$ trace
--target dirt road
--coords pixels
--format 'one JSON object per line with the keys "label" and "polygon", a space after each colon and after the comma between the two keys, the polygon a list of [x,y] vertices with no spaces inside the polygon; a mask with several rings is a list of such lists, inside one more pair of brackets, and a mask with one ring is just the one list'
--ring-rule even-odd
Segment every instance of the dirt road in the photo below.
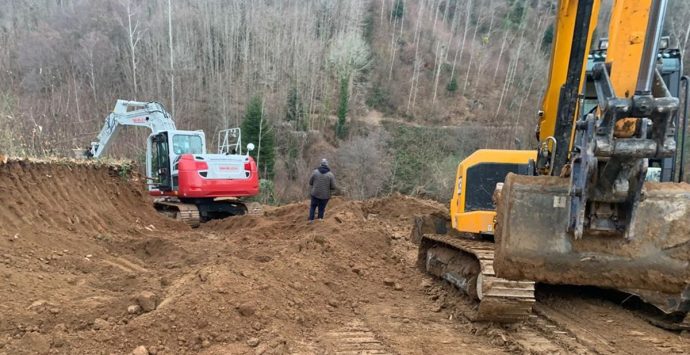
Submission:
{"label": "dirt road", "polygon": [[471,323],[462,315],[474,305],[452,288],[419,272],[416,266],[416,247],[407,240],[413,215],[444,210],[438,203],[401,196],[360,202],[335,199],[330,206],[325,222],[305,223],[306,203],[266,209],[266,216],[247,216],[212,222],[194,230],[154,213],[140,183],[116,167],[70,163],[50,164],[11,161],[0,168],[0,354],[127,354],[142,346],[151,354],[372,354],[627,353],[631,354],[690,353],[690,338],[656,328],[615,304],[597,297],[574,294],[572,289],[553,288],[540,294],[534,316],[527,322],[515,325]]}

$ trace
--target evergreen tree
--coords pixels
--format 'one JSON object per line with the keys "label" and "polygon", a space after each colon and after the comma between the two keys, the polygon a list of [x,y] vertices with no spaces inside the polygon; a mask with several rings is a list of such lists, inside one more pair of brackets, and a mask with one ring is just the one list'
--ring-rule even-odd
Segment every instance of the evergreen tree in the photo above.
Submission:
{"label": "evergreen tree", "polygon": [[259,96],[255,96],[250,101],[247,107],[244,119],[241,126],[242,132],[242,139],[244,144],[252,143],[257,147],[249,154],[257,161],[260,175],[264,179],[272,179],[273,177],[275,159],[274,144],[274,133],[265,116],[263,117],[262,100]]}
{"label": "evergreen tree", "polygon": [[541,50],[543,51],[547,51],[550,49],[553,42],[554,34],[554,27],[553,23],[551,23],[544,32],[541,45]]}
{"label": "evergreen tree", "polygon": [[447,85],[446,88],[448,92],[453,93],[458,90],[458,85],[457,80],[455,76],[453,76],[450,81]]}
{"label": "evergreen tree", "polygon": [[294,122],[295,128],[298,130],[306,130],[307,128],[304,112],[304,107],[300,97],[298,91],[295,87],[291,87],[288,93],[287,103],[287,107],[286,120],[290,122]]}
{"label": "evergreen tree", "polygon": [[344,139],[347,135],[348,128],[347,125],[347,117],[349,96],[348,89],[348,80],[344,76],[341,80],[339,100],[339,104],[337,112],[338,119],[336,124],[335,131],[337,138]]}
{"label": "evergreen tree", "polygon": [[525,11],[525,7],[523,3],[519,1],[515,1],[513,5],[511,10],[507,17],[508,21],[514,26],[517,27],[521,24],[524,19],[523,20],[523,15]]}
{"label": "evergreen tree", "polygon": [[396,18],[400,18],[403,17],[404,13],[404,4],[403,0],[396,0],[394,7],[392,11],[392,15]]}

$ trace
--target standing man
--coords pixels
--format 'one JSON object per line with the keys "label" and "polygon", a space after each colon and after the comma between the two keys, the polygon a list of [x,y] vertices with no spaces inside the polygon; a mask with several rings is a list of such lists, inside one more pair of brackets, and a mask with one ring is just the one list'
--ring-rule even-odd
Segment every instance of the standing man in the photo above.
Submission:
{"label": "standing man", "polygon": [[326,206],[331,196],[331,193],[336,189],[335,178],[334,174],[331,172],[326,159],[322,159],[319,167],[313,171],[312,175],[309,182],[311,197],[311,202],[309,214],[309,220],[310,224],[314,219],[315,215],[315,211],[318,207],[318,216],[319,220],[323,220]]}

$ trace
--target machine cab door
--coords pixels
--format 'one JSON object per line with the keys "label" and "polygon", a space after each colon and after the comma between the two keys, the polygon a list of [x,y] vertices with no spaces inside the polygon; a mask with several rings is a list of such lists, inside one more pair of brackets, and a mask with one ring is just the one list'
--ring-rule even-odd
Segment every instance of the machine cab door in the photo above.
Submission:
{"label": "machine cab door", "polygon": [[169,145],[168,132],[161,132],[151,137],[151,168],[150,173],[156,187],[161,191],[171,191],[173,187],[172,174]]}

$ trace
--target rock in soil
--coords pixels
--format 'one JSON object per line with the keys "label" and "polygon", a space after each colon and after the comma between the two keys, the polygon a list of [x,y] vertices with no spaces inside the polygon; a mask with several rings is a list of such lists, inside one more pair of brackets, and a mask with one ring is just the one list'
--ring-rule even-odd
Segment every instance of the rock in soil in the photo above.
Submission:
{"label": "rock in soil", "polygon": [[144,312],[150,312],[156,309],[158,302],[158,297],[153,292],[147,291],[143,291],[137,295],[136,300],[138,304]]}
{"label": "rock in soil", "polygon": [[258,338],[253,337],[251,338],[250,338],[246,341],[247,345],[251,347],[255,347],[259,345],[260,341]]}
{"label": "rock in soil", "polygon": [[256,309],[254,305],[249,303],[245,303],[243,304],[242,304],[237,307],[238,311],[241,315],[246,317],[254,315],[256,311]]}
{"label": "rock in soil", "polygon": [[96,319],[95,319],[93,327],[96,330],[100,330],[108,328],[110,325],[110,323],[104,319],[98,318]]}
{"label": "rock in soil", "polygon": [[141,313],[142,309],[138,304],[134,305],[131,305],[127,307],[127,312],[130,314],[137,314]]}

